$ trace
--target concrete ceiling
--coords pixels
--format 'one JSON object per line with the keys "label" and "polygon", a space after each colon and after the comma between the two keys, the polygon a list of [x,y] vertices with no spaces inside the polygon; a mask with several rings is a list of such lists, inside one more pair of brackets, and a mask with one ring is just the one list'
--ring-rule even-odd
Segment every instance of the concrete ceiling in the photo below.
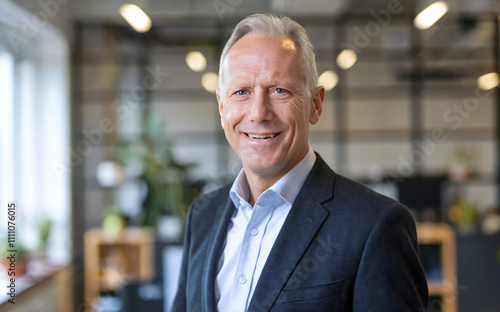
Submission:
{"label": "concrete ceiling", "polygon": [[[223,22],[236,17],[240,17],[259,12],[270,12],[295,16],[307,16],[314,17],[319,16],[333,18],[345,15],[362,15],[369,16],[372,11],[378,12],[387,8],[390,3],[398,2],[403,9],[402,15],[411,14],[437,0],[423,0],[419,1],[409,0],[295,0],[188,0],[184,1],[176,0],[47,0],[43,1],[17,0],[15,3],[34,13],[41,12],[47,12],[51,23],[64,30],[70,29],[73,20],[90,21],[97,21],[116,24],[126,24],[118,13],[118,8],[125,3],[135,3],[142,7],[151,17],[154,23],[162,24],[166,21],[174,19],[204,18],[213,18]],[[475,14],[500,12],[500,0],[446,0],[450,7],[450,12]]]}

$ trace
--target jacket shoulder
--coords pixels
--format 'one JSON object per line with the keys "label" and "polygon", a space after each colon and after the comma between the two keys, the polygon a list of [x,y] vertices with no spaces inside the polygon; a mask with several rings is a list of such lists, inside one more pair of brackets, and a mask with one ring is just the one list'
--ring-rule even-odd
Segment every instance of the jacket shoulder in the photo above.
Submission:
{"label": "jacket shoulder", "polygon": [[189,214],[194,218],[202,217],[207,216],[213,216],[218,209],[222,209],[229,197],[229,191],[232,185],[230,184],[217,189],[201,195],[193,201],[189,209]]}
{"label": "jacket shoulder", "polygon": [[388,210],[394,210],[404,214],[410,214],[409,210],[404,205],[393,199],[376,192],[364,185],[358,182],[356,182],[341,175],[336,174],[334,192],[334,201],[339,205],[335,205],[344,209],[348,209],[347,213],[357,215],[363,215],[364,219],[367,217],[372,218],[376,218]]}

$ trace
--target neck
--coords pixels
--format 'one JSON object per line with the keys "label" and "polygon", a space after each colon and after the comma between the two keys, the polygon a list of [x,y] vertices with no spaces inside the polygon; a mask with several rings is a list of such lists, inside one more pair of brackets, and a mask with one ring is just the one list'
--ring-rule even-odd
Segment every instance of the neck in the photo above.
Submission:
{"label": "neck", "polygon": [[306,149],[305,153],[299,157],[290,167],[285,167],[278,171],[273,173],[269,173],[257,172],[248,168],[244,167],[245,173],[249,188],[250,192],[248,203],[253,207],[255,203],[263,192],[269,188],[282,178],[282,177],[296,166],[307,155],[308,149]]}

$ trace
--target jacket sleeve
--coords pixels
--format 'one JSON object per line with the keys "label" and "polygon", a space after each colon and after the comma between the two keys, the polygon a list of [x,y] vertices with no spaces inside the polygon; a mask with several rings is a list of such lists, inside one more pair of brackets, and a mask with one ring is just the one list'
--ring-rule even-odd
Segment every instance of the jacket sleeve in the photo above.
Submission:
{"label": "jacket sleeve", "polygon": [[393,204],[382,212],[370,233],[365,245],[355,282],[353,300],[353,311],[427,311],[428,299],[428,290],[426,278],[419,257],[418,241],[416,234],[415,224],[409,211],[402,204]]}
{"label": "jacket sleeve", "polygon": [[187,281],[187,275],[189,259],[190,234],[191,218],[192,212],[191,214],[192,209],[189,209],[188,215],[187,217],[185,233],[183,251],[183,255],[178,287],[171,311],[174,312],[183,312],[187,311],[186,299]]}

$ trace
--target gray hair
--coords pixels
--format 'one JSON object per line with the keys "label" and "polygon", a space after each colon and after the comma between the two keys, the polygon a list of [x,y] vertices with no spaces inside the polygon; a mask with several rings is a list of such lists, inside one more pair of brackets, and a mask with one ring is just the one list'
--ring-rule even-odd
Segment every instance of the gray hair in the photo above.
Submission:
{"label": "gray hair", "polygon": [[286,16],[277,16],[273,14],[254,14],[247,17],[238,23],[234,29],[222,52],[219,70],[219,88],[221,88],[224,74],[224,62],[229,49],[239,40],[248,33],[255,32],[261,34],[280,38],[284,37],[290,39],[299,47],[300,53],[300,66],[306,82],[307,92],[310,97],[317,85],[318,77],[315,59],[315,53],[304,28],[299,24]]}

